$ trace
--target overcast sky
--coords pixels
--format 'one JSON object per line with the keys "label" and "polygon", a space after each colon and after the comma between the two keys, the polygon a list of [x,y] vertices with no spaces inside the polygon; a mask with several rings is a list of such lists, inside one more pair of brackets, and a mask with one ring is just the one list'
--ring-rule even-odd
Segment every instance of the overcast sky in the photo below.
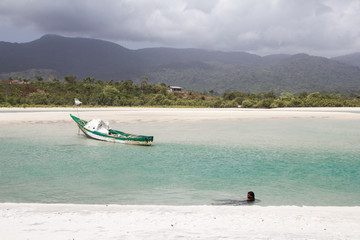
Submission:
{"label": "overcast sky", "polygon": [[0,41],[17,42],[26,42],[34,40],[45,34],[56,34],[72,37],[87,37],[108,40],[132,49],[151,47],[201,48],[212,50],[235,51],[244,51],[262,55],[285,53],[304,53],[329,57],[356,52],[360,52],[360,0],[100,0],[0,0]]}

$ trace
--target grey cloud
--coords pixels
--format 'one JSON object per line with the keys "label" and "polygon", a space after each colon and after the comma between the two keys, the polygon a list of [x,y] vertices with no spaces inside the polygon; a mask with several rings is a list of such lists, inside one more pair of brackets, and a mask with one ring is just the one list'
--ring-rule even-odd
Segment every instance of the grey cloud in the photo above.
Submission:
{"label": "grey cloud", "polygon": [[360,8],[360,0],[346,0],[341,2],[334,0],[241,0],[152,0],[108,0],[98,1],[90,0],[86,1],[76,0],[51,1],[43,0],[1,0],[0,5],[0,30],[11,27],[21,29],[33,29],[42,33],[53,33],[71,36],[82,36],[99,38],[114,41],[119,43],[128,42],[162,46],[204,48],[231,51],[248,51],[261,54],[306,52],[312,54],[329,55],[349,51],[355,52],[360,50],[359,12]]}

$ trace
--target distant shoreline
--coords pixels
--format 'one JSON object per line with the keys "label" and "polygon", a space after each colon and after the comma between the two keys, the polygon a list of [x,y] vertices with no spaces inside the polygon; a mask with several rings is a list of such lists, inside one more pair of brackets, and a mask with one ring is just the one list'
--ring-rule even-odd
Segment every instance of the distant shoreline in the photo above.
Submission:
{"label": "distant shoreline", "polygon": [[130,122],[174,121],[223,120],[250,119],[297,118],[318,118],[339,119],[360,120],[360,108],[287,108],[265,109],[224,108],[169,108],[117,107],[95,108],[60,108],[0,108],[0,124],[15,123],[24,123],[28,122],[32,123],[55,122],[71,122],[70,113],[75,115],[79,114],[82,119],[89,120],[95,118],[99,118],[110,121],[119,122]]}

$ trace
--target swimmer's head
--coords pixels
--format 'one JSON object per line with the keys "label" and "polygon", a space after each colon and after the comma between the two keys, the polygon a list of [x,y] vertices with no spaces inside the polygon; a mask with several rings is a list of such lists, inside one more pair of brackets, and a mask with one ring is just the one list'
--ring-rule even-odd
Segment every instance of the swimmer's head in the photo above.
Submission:
{"label": "swimmer's head", "polygon": [[247,201],[255,201],[255,196],[254,192],[250,191],[249,191],[247,195]]}

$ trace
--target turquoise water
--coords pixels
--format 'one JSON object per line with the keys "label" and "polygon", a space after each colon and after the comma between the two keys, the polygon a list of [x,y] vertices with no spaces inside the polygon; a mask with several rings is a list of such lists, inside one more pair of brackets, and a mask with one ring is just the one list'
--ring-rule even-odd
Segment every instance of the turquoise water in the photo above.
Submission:
{"label": "turquoise water", "polygon": [[205,205],[216,204],[218,199],[244,199],[248,190],[252,190],[261,201],[258,205],[360,206],[360,130],[358,120],[306,119],[283,119],[210,120],[194,121],[150,122],[119,124],[113,124],[112,128],[140,134],[153,135],[155,139],[154,146],[148,147],[116,144],[91,140],[79,134],[74,122],[23,124],[17,126],[6,124],[1,124],[0,148],[0,202],[80,203],[85,204],[146,204],[169,205]]}

